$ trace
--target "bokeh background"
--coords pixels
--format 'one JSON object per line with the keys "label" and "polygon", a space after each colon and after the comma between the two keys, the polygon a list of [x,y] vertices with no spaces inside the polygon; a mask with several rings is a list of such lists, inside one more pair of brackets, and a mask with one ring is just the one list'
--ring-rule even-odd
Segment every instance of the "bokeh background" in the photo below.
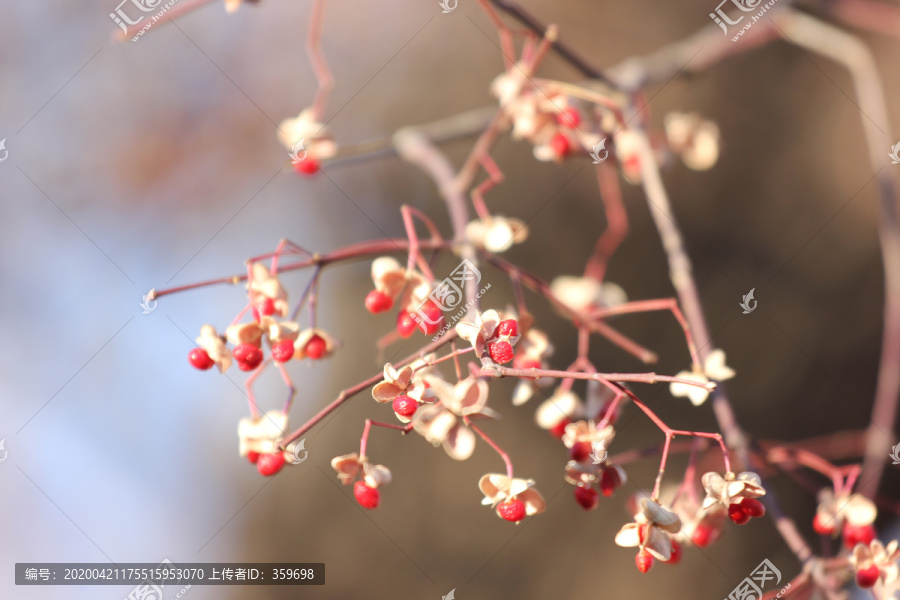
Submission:
{"label": "bokeh background", "polygon": [[[283,236],[318,252],[403,231],[398,208],[404,202],[426,211],[449,232],[443,206],[427,177],[392,156],[329,169],[326,177],[300,178],[290,170],[275,125],[311,103],[316,84],[303,49],[311,4],[267,0],[228,16],[218,2],[150,31],[136,43],[113,43],[112,0],[7,0],[0,8],[0,129],[10,156],[0,167],[0,300],[4,341],[0,346],[0,434],[10,455],[0,467],[0,585],[2,598],[118,600],[130,587],[14,587],[14,562],[59,562],[326,562],[325,587],[193,587],[190,599],[439,598],[455,588],[457,598],[639,597],[722,598],[765,557],[790,580],[800,568],[767,519],[730,531],[713,549],[687,552],[680,567],[658,565],[644,577],[633,568],[634,551],[615,547],[613,533],[630,518],[623,506],[628,494],[652,486],[655,459],[629,465],[630,484],[592,513],[577,508],[561,475],[566,451],[532,423],[536,403],[512,408],[508,381],[494,385],[491,403],[504,417],[486,428],[511,454],[519,474],[534,478],[549,502],[547,513],[515,528],[481,506],[476,480],[503,465],[483,442],[468,462],[456,463],[418,439],[375,430],[369,454],[395,472],[378,511],[363,512],[334,478],[329,459],[356,449],[365,417],[392,418],[365,393],[307,436],[308,461],[266,481],[237,454],[236,424],[247,412],[240,371],[198,373],[184,360],[202,323],[224,327],[244,304],[241,287],[219,286],[163,298],[151,314],[142,314],[138,303],[147,290],[241,272],[244,258],[271,250]],[[669,111],[699,111],[722,128],[720,164],[705,174],[674,164],[663,174],[690,251],[713,336],[739,375],[727,385],[740,421],[756,439],[789,441],[867,427],[879,353],[883,280],[877,242],[876,197],[850,80],[837,66],[780,41],[688,78],[676,78],[648,94],[655,127]],[[338,142],[355,143],[492,103],[486,87],[503,67],[494,32],[474,1],[461,0],[456,11],[442,15],[436,1],[412,2],[329,3],[322,43],[337,80],[327,117]],[[528,144],[502,139],[494,155],[508,180],[488,195],[493,210],[529,221],[532,236],[507,255],[545,278],[580,272],[604,223],[592,170],[581,160],[557,166],[533,161]],[[710,1],[612,2],[529,0],[527,7],[542,20],[560,24],[562,38],[601,68],[657,49],[709,24]],[[370,286],[367,262],[326,271],[319,323],[344,341],[342,352],[324,364],[292,367],[299,389],[291,424],[300,424],[344,388],[378,371],[374,341],[392,327],[392,316],[370,317],[361,303]],[[672,297],[665,259],[640,190],[624,185],[631,231],[608,271],[633,299]],[[688,361],[681,334],[671,315],[653,314],[618,318],[615,326],[659,353],[658,373],[675,373]],[[664,386],[635,388],[672,426],[714,430],[712,411],[671,397]],[[575,332],[539,299],[531,297],[531,308],[558,348],[553,365],[562,368],[574,358]],[[784,477],[770,481],[810,542],[814,498]],[[624,415],[613,452],[659,442],[660,433],[632,409]],[[891,99],[900,94],[896,39],[867,35]],[[605,371],[642,370],[640,363],[599,339],[592,346],[592,360]],[[275,373],[266,374],[256,388],[263,406],[280,407],[284,391]],[[484,304],[503,307],[511,296],[500,274],[484,269],[492,288]],[[540,74],[576,81],[580,75],[552,54]],[[461,164],[472,140],[445,145],[454,164]],[[754,287],[759,309],[743,316],[737,303]],[[889,466],[881,492],[896,498],[897,468]],[[284,278],[295,296],[304,288],[307,274]],[[420,336],[391,348],[388,356],[409,354]],[[668,472],[677,482],[683,457]]]}

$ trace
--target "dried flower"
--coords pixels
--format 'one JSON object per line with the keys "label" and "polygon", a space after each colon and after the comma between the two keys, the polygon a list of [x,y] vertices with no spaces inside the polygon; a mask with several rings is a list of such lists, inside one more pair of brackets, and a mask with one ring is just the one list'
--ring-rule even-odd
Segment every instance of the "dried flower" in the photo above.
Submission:
{"label": "dried flower", "polygon": [[641,552],[647,552],[659,560],[668,561],[672,552],[672,541],[670,535],[679,532],[681,525],[679,517],[673,512],[646,497],[642,497],[638,504],[638,510],[634,518],[634,522],[624,525],[616,535],[615,540],[616,544],[623,547],[639,547]]}
{"label": "dried flower", "polygon": [[287,315],[289,309],[286,292],[277,275],[272,274],[266,266],[257,262],[251,265],[247,284],[246,284],[252,305],[257,306],[264,303],[267,298],[272,301],[275,313],[283,317]]}
{"label": "dried flower", "polygon": [[205,325],[201,327],[200,336],[195,339],[197,345],[205,351],[209,357],[223,374],[229,368],[233,359],[231,351],[227,347],[224,340],[218,335],[215,328],[210,325]]}
{"label": "dried flower", "polygon": [[493,253],[500,253],[507,250],[514,244],[524,242],[528,236],[528,227],[524,222],[518,219],[496,215],[481,219],[472,220],[466,227],[465,234],[468,241],[478,247],[483,248]]}
{"label": "dried flower", "polygon": [[486,406],[488,394],[488,387],[485,381],[469,377],[452,386],[444,381],[434,381],[432,386],[439,402],[424,406],[417,411],[412,418],[413,429],[435,446],[442,445],[447,454],[456,460],[466,460],[473,454],[475,445],[475,434],[463,421],[464,417],[481,416],[493,418],[497,415]]}
{"label": "dried flower", "polygon": [[337,472],[338,477],[343,485],[351,485],[361,472],[365,485],[371,488],[375,488],[389,484],[392,478],[390,470],[383,465],[374,465],[369,462],[368,457],[360,457],[357,452],[332,458],[331,465]]}
{"label": "dried flower", "polygon": [[278,441],[283,438],[287,430],[288,422],[288,416],[280,410],[271,410],[256,418],[244,418],[240,420],[238,429],[240,457],[246,456],[250,452],[255,452],[261,454],[273,454],[278,452]]}
{"label": "dried flower", "polygon": [[485,496],[481,504],[493,506],[501,518],[517,521],[522,519],[511,519],[509,513],[504,513],[502,509],[504,504],[520,502],[524,505],[524,515],[530,516],[543,513],[547,505],[540,493],[534,488],[535,482],[529,479],[512,478],[502,474],[485,474],[479,481],[479,488]]}

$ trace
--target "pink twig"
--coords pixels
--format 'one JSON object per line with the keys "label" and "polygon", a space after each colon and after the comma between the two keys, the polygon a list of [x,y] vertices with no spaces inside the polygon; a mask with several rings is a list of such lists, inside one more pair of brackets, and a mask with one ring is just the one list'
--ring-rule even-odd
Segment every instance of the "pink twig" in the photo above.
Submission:
{"label": "pink twig", "polygon": [[513,477],[513,466],[508,454],[504,451],[479,428],[471,423],[468,417],[464,417],[465,423],[473,430],[487,443],[500,455],[506,466],[507,475],[511,480]]}

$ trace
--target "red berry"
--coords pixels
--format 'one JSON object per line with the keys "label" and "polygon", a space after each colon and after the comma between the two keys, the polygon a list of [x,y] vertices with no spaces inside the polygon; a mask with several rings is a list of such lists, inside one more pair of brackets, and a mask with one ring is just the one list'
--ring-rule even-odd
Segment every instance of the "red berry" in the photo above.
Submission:
{"label": "red berry", "polygon": [[678,564],[682,557],[682,547],[677,541],[673,540],[671,542],[672,548],[671,555],[668,561],[665,562],[668,564]]}
{"label": "red berry", "polygon": [[559,158],[563,158],[569,154],[571,150],[571,145],[567,136],[562,133],[557,133],[550,139],[550,146],[555,156]]}
{"label": "red berry", "polygon": [[610,497],[618,487],[620,487],[623,483],[617,469],[612,467],[608,467],[603,470],[599,485],[601,491],[605,497]]}
{"label": "red berry", "polygon": [[282,451],[270,454],[258,454],[257,467],[260,474],[268,477],[276,474],[285,466],[285,459]]}
{"label": "red berry", "polygon": [[874,586],[880,576],[879,568],[875,564],[856,572],[856,583],[861,588],[870,588]]}
{"label": "red berry", "polygon": [[375,314],[387,311],[393,306],[393,299],[387,294],[379,290],[373,290],[366,295],[365,306],[371,313]]}
{"label": "red berry", "polygon": [[205,350],[201,348],[195,348],[190,351],[188,358],[191,365],[200,370],[208,370],[214,365],[213,361]]}
{"label": "red berry", "polygon": [[273,299],[266,297],[263,301],[259,303],[259,307],[258,309],[261,314],[267,316],[271,316],[275,311],[275,305]]}
{"label": "red berry", "polygon": [[824,535],[830,535],[834,533],[836,529],[835,526],[834,519],[824,523],[818,514],[813,518],[813,529],[818,533]]}
{"label": "red berry", "polygon": [[569,450],[569,455],[571,459],[577,462],[582,462],[587,459],[590,455],[592,448],[590,442],[579,441],[574,443],[572,447]]}
{"label": "red berry", "polygon": [[405,311],[398,314],[397,324],[396,327],[397,331],[402,338],[409,338],[415,330],[417,324],[413,314]]}
{"label": "red berry", "polygon": [[856,526],[846,522],[842,531],[845,545],[848,549],[852,549],[858,542],[868,546],[875,538],[876,533],[873,525],[868,525]]}
{"label": "red berry", "polygon": [[597,491],[592,488],[585,487],[578,485],[580,486],[576,486],[574,495],[577,503],[585,510],[591,510],[597,507],[599,503],[599,495]]}
{"label": "red berry", "polygon": [[314,360],[318,360],[323,358],[327,351],[327,343],[320,335],[313,335],[307,343],[304,349],[305,355]]}
{"label": "red berry", "polygon": [[428,335],[433,335],[442,329],[444,325],[443,313],[438,306],[429,300],[424,303],[419,310],[422,316],[419,317],[418,328]]}
{"label": "red berry", "polygon": [[400,395],[395,398],[392,403],[392,407],[395,413],[407,418],[411,417],[416,411],[418,407],[418,404],[415,399],[405,395]]}
{"label": "red berry", "polygon": [[514,319],[508,319],[500,322],[496,331],[496,335],[501,336],[508,336],[513,337],[518,335],[518,330],[517,321]]}
{"label": "red berry", "polygon": [[645,550],[641,550],[635,557],[635,563],[639,571],[643,573],[647,573],[653,565],[654,561],[653,557]]}
{"label": "red berry", "polygon": [[294,168],[296,172],[305,175],[312,175],[318,172],[320,168],[320,164],[317,160],[307,156],[304,160],[294,163]]}
{"label": "red berry", "polygon": [[252,464],[257,464],[260,455],[258,452],[252,451],[248,451],[247,457],[248,461]]}
{"label": "red berry", "polygon": [[752,518],[758,518],[764,516],[766,511],[765,506],[759,500],[751,498],[744,498],[740,504],[741,508],[745,514]]}
{"label": "red berry", "polygon": [[713,527],[701,523],[696,526],[691,537],[691,541],[698,547],[703,548],[709,545],[715,538],[715,530]]}
{"label": "red berry", "polygon": [[556,114],[556,120],[558,124],[565,127],[574,128],[580,124],[581,120],[578,110],[574,107],[567,107],[566,109]]}
{"label": "red berry", "polygon": [[746,524],[751,519],[750,515],[746,513],[740,503],[736,502],[729,505],[728,508],[728,516],[733,522],[739,525]]}
{"label": "red berry", "polygon": [[236,346],[233,351],[233,355],[241,371],[249,371],[258,367],[261,363],[263,359],[262,351],[254,345],[243,343]]}
{"label": "red berry", "polygon": [[282,340],[272,345],[271,351],[274,361],[280,363],[284,363],[290,360],[294,355],[295,350],[294,341],[285,339],[287,340]]}
{"label": "red berry", "polygon": [[572,422],[569,418],[564,418],[551,428],[549,430],[552,436],[556,437],[558,439],[562,438],[565,433],[566,426]]}
{"label": "red berry", "polygon": [[514,356],[514,351],[512,346],[508,341],[503,340],[489,344],[489,354],[491,358],[495,363],[502,364],[506,363],[512,360]]}
{"label": "red berry", "polygon": [[518,522],[524,519],[526,515],[526,509],[525,504],[520,500],[516,499],[512,499],[501,503],[497,506],[500,516],[504,519],[511,522]]}
{"label": "red berry", "polygon": [[375,509],[379,505],[380,497],[380,493],[377,488],[369,487],[362,481],[357,481],[354,485],[354,495],[358,503],[363,507],[367,509]]}

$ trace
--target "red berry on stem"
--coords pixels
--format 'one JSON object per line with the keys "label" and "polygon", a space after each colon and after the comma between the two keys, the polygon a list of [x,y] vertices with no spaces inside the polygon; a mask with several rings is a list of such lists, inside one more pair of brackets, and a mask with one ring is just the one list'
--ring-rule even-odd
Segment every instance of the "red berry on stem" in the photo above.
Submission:
{"label": "red berry on stem", "polygon": [[496,333],[496,335],[503,336],[508,336],[513,337],[518,335],[518,327],[516,319],[507,319],[499,323]]}
{"label": "red berry on stem", "polygon": [[506,520],[512,522],[518,522],[524,519],[526,515],[526,509],[525,504],[520,500],[516,499],[512,499],[498,504],[497,508],[501,517]]}
{"label": "red berry on stem", "polygon": [[313,335],[307,343],[304,349],[305,355],[314,360],[318,360],[323,358],[327,351],[327,343],[320,335]]}
{"label": "red berry on stem", "polygon": [[428,300],[421,305],[419,312],[421,313],[419,322],[417,324],[420,330],[429,335],[433,335],[442,329],[444,324],[443,313],[441,309],[433,301]]}
{"label": "red berry on stem", "polygon": [[294,163],[294,168],[296,172],[305,175],[312,175],[318,172],[320,168],[320,162],[308,156],[304,160]]}
{"label": "red berry on stem", "polygon": [[380,493],[377,488],[369,487],[362,481],[357,481],[354,485],[354,495],[358,503],[363,507],[367,509],[375,509],[379,505],[380,497]]}
{"label": "red berry on stem", "polygon": [[399,395],[392,401],[392,407],[395,412],[400,415],[407,418],[411,417],[416,411],[418,407],[418,404],[415,399],[405,395]]}
{"label": "red berry on stem", "polygon": [[514,351],[512,346],[508,341],[503,340],[490,344],[488,349],[490,357],[495,363],[504,364],[512,360],[514,356]]}
{"label": "red berry on stem", "polygon": [[558,439],[562,438],[565,433],[566,426],[572,422],[569,418],[564,418],[551,428],[549,430],[552,436],[556,437]]}
{"label": "red berry on stem", "polygon": [[260,455],[258,452],[252,451],[248,451],[247,456],[248,461],[252,464],[257,464]]}
{"label": "red berry on stem", "polygon": [[746,524],[751,519],[750,515],[745,512],[739,501],[728,505],[728,516],[733,522],[739,525]]}
{"label": "red berry on stem", "polygon": [[654,561],[653,557],[645,550],[641,550],[635,557],[635,563],[639,571],[643,573],[647,573],[653,565]]}
{"label": "red berry on stem", "polygon": [[554,154],[559,158],[564,158],[571,152],[571,145],[567,136],[562,133],[557,133],[550,139],[550,146]]}
{"label": "red berry on stem", "polygon": [[879,568],[875,565],[872,565],[868,567],[860,570],[856,573],[856,583],[861,588],[870,588],[874,586],[880,576]]}
{"label": "red berry on stem", "polygon": [[603,470],[599,485],[603,496],[610,497],[618,487],[622,485],[622,480],[616,468],[608,467]]}
{"label": "red berry on stem", "polygon": [[199,348],[195,348],[190,351],[188,358],[191,365],[200,370],[208,370],[214,365],[214,361],[209,356],[205,349]]}
{"label": "red berry on stem", "polygon": [[398,314],[398,316],[396,328],[401,338],[409,338],[415,330],[417,323],[412,313],[411,313],[405,311]]}
{"label": "red berry on stem", "polygon": [[858,542],[868,546],[875,538],[876,533],[873,525],[863,525],[859,526],[846,523],[843,528],[842,532],[845,545],[848,549],[852,549]]}
{"label": "red berry on stem", "polygon": [[254,345],[243,343],[236,346],[233,351],[233,355],[241,371],[249,371],[258,367],[261,363],[263,359],[262,351]]}
{"label": "red berry on stem", "polygon": [[263,301],[259,303],[259,307],[258,309],[261,314],[267,316],[271,316],[275,311],[275,305],[273,299],[266,297]]}
{"label": "red berry on stem", "polygon": [[281,340],[272,345],[271,353],[275,362],[284,363],[288,361],[293,357],[295,350],[294,344],[292,340]]}
{"label": "red berry on stem", "polygon": [[835,526],[834,519],[825,523],[817,513],[813,520],[813,529],[818,533],[824,535],[830,535],[834,533],[836,529]]}
{"label": "red berry on stem", "polygon": [[256,462],[259,473],[264,476],[272,476],[278,473],[285,465],[285,459],[282,451],[277,453],[267,454],[259,454]]}
{"label": "red berry on stem", "polygon": [[758,518],[764,516],[766,511],[765,506],[759,500],[751,498],[744,498],[740,504],[741,508],[745,514],[752,518]]}
{"label": "red berry on stem", "polygon": [[580,114],[575,107],[567,107],[566,109],[556,114],[556,120],[558,124],[565,127],[574,128],[578,126],[581,122]]}
{"label": "red berry on stem", "polygon": [[665,562],[668,564],[678,564],[682,557],[682,548],[680,544],[673,539],[671,543],[672,547],[671,555],[668,561]]}
{"label": "red berry on stem", "polygon": [[373,290],[366,295],[365,306],[371,313],[375,314],[387,311],[393,306],[393,299],[385,293],[379,290]]}
{"label": "red berry on stem", "polygon": [[569,450],[569,455],[571,459],[577,462],[582,462],[587,459],[590,455],[592,448],[590,442],[579,441],[574,443],[572,447]]}
{"label": "red berry on stem", "polygon": [[577,503],[585,510],[591,510],[597,507],[599,503],[599,495],[597,491],[592,488],[582,486],[576,486],[574,495]]}
{"label": "red berry on stem", "polygon": [[701,548],[708,546],[714,539],[715,531],[713,527],[701,523],[696,526],[691,537],[691,541],[697,546]]}

